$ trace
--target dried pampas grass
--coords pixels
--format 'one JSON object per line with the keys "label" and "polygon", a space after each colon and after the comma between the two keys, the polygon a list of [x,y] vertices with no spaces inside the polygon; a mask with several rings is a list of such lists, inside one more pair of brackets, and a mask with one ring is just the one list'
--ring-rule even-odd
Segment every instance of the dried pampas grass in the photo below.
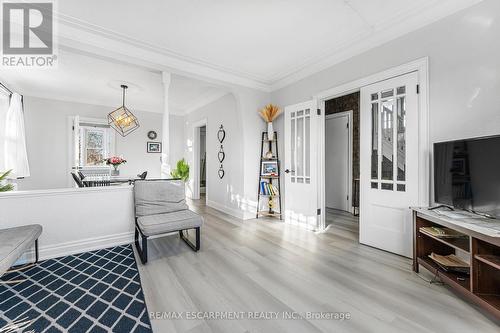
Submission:
{"label": "dried pampas grass", "polygon": [[271,122],[279,116],[282,112],[282,111],[278,106],[271,104],[269,104],[259,111],[260,116],[267,122]]}

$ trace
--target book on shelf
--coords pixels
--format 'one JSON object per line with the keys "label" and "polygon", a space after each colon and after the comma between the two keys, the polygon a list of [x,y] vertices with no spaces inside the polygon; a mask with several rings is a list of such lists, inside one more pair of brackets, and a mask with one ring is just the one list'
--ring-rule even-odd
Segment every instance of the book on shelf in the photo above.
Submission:
{"label": "book on shelf", "polygon": [[455,255],[453,254],[447,255],[445,256],[432,253],[428,256],[441,268],[446,271],[453,271],[463,273],[469,273],[470,269],[470,265]]}
{"label": "book on shelf", "polygon": [[426,234],[439,238],[456,238],[467,237],[467,236],[463,234],[449,228],[443,227],[422,227],[418,230],[423,233]]}
{"label": "book on shelf", "polygon": [[280,195],[279,194],[278,188],[276,186],[265,181],[261,181],[260,185],[260,189],[261,195],[276,196]]}

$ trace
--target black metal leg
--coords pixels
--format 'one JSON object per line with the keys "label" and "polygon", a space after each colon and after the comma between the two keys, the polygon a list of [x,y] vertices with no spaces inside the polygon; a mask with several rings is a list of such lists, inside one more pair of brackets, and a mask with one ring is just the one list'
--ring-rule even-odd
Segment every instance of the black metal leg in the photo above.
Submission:
{"label": "black metal leg", "polygon": [[39,252],[38,239],[36,239],[35,242],[35,262],[33,263],[37,264],[39,260]]}
{"label": "black metal leg", "polygon": [[180,230],[179,233],[180,237],[190,248],[196,252],[200,249],[200,227],[196,227],[198,228],[193,228],[195,229],[196,237],[195,244],[194,244],[189,240],[187,236],[184,235],[183,230]]}
{"label": "black metal leg", "polygon": [[[136,248],[142,263],[146,264],[148,259],[147,246],[147,236],[143,235],[139,230],[137,226],[136,225],[134,240]],[[141,235],[142,241],[142,249],[139,243],[139,234]]]}

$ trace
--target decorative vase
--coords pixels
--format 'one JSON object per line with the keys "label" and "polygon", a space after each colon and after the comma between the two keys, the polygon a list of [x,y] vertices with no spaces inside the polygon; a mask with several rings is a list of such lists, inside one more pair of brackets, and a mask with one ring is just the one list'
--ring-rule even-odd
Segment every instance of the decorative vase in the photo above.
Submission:
{"label": "decorative vase", "polygon": [[267,125],[268,129],[267,127],[267,131],[268,139],[269,141],[274,140],[274,133],[273,126],[272,122],[268,122]]}
{"label": "decorative vase", "polygon": [[120,172],[118,169],[118,166],[113,166],[113,169],[111,171],[111,176],[119,176]]}

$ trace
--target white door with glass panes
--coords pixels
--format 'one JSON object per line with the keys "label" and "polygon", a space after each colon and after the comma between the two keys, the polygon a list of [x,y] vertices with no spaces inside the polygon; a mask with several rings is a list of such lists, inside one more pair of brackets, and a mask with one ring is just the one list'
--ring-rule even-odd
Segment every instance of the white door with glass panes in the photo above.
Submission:
{"label": "white door with glass panes", "polygon": [[316,111],[317,105],[315,101],[311,101],[289,106],[285,108],[284,116],[285,118],[285,133],[284,137],[285,147],[285,164],[283,169],[285,170],[285,207],[284,212],[285,222],[301,226],[313,230],[318,229],[318,172],[317,167],[318,151],[317,147],[318,137],[318,116]]}
{"label": "white door with glass panes", "polygon": [[418,79],[417,73],[411,73],[367,86],[361,89],[360,154],[360,242],[377,248],[408,257],[412,257],[412,219],[409,207],[418,205],[418,199],[419,125],[417,89]]}

